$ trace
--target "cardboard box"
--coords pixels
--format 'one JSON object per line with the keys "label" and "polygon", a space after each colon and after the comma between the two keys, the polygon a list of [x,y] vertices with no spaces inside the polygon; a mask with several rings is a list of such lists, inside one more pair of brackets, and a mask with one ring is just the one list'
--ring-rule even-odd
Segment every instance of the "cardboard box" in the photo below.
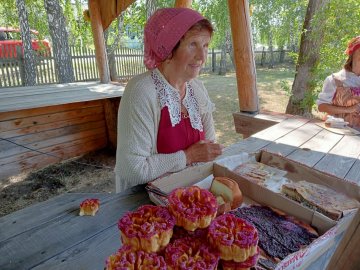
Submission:
{"label": "cardboard box", "polygon": [[[358,243],[354,243],[355,239],[359,239],[360,229],[360,211],[357,209],[347,212],[339,221],[335,221],[282,195],[255,184],[236,174],[232,170],[231,165],[227,167],[227,162],[233,160],[237,160],[241,162],[245,162],[251,158],[256,158],[257,161],[288,171],[287,177],[295,181],[304,180],[315,183],[326,185],[334,189],[360,201],[360,187],[352,183],[313,169],[280,156],[261,151],[254,157],[246,153],[242,153],[238,155],[226,158],[214,163],[206,163],[191,167],[184,170],[153,181],[150,186],[161,191],[163,195],[170,193],[173,189],[182,186],[188,186],[196,184],[201,180],[212,175],[215,176],[225,176],[234,179],[239,185],[246,200],[254,201],[261,205],[266,205],[277,208],[290,215],[309,224],[318,230],[320,237],[307,247],[296,252],[288,256],[278,264],[276,269],[339,269],[339,263],[343,264],[341,269],[351,269],[342,267],[345,266],[352,267],[359,259],[357,255],[359,249]],[[157,204],[166,202],[163,197],[149,192],[150,198]],[[348,247],[352,247],[356,252],[348,250]],[[349,256],[349,259],[343,256]]]}

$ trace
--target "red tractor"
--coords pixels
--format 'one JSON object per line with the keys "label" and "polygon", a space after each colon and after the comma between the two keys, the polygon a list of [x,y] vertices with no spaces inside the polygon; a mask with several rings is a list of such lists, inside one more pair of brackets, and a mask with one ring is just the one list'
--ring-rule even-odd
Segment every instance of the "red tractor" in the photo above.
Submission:
{"label": "red tractor", "polygon": [[[0,27],[0,58],[15,58],[17,55],[16,46],[20,46],[23,53],[23,49],[21,36],[20,29],[8,27]],[[39,55],[44,56],[50,56],[51,48],[50,50],[50,45],[49,41],[45,39],[40,41],[38,38],[38,32],[34,30],[30,30],[31,32],[31,37],[32,47],[35,52]]]}

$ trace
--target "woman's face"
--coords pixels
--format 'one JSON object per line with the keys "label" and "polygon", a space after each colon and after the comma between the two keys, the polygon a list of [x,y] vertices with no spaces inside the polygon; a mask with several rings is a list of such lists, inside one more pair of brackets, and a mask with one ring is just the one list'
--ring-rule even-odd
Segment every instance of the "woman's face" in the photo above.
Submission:
{"label": "woman's face", "polygon": [[352,71],[359,76],[360,76],[360,48],[356,50],[353,54]]}
{"label": "woman's face", "polygon": [[200,71],[206,60],[208,52],[208,47],[211,37],[209,31],[205,29],[201,30],[194,29],[187,32],[182,39],[178,48],[174,53],[170,61],[177,75],[186,81],[188,81],[198,76]]}

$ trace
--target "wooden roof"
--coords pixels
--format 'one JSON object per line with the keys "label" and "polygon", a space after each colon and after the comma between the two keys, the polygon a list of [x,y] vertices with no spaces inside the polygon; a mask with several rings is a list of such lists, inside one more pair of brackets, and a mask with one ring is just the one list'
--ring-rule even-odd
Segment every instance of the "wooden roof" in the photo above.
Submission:
{"label": "wooden roof", "polygon": [[100,10],[101,18],[102,25],[104,30],[110,25],[112,21],[118,17],[122,11],[123,11],[131,4],[136,0],[93,0],[97,2]]}

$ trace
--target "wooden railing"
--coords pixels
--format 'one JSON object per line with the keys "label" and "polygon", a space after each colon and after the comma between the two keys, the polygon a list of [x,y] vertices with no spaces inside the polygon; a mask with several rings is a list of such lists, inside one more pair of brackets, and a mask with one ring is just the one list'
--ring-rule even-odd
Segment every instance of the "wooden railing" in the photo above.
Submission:
{"label": "wooden railing", "polygon": [[[113,59],[119,80],[124,81],[147,70],[143,64],[143,49],[118,48],[114,53]],[[23,86],[24,70],[24,61],[21,47],[17,47],[17,53],[0,54],[0,88],[9,87]],[[92,81],[99,80],[95,59],[95,54],[94,50],[87,48],[71,47],[71,53],[74,72],[76,82],[87,81]],[[36,60],[37,84],[49,84],[58,83],[54,59],[51,54],[42,55],[37,53]],[[261,51],[255,51],[255,59],[256,65],[263,66],[268,65],[273,61],[274,64],[292,61],[289,55],[289,51],[273,51],[272,54],[264,49]],[[207,61],[202,71],[203,73],[218,72],[220,67],[220,60],[221,50],[210,50]],[[226,71],[235,71],[229,55],[227,53],[226,67]],[[0,52],[4,52],[8,48],[4,47],[0,47]]]}

